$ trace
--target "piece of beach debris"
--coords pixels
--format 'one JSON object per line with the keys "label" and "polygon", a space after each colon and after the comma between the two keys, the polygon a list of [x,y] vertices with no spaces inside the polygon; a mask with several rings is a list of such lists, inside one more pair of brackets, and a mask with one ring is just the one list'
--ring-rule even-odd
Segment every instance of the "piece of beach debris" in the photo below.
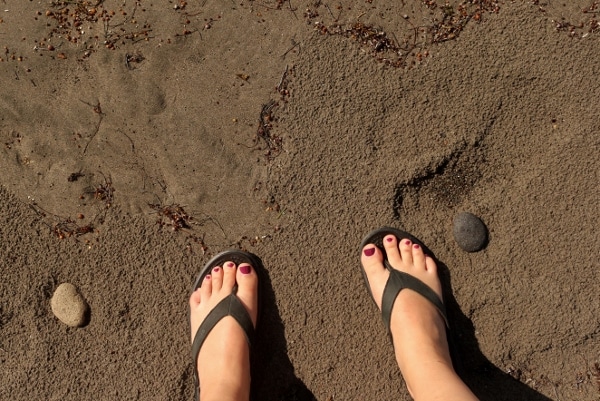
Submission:
{"label": "piece of beach debris", "polygon": [[50,301],[52,311],[59,320],[70,327],[82,327],[88,323],[89,313],[89,307],[86,301],[73,284],[67,283],[61,283],[56,289]]}
{"label": "piece of beach debris", "polygon": [[458,245],[466,252],[476,252],[484,248],[487,244],[488,238],[488,234],[486,226],[480,218],[469,212],[462,212],[456,216],[453,222],[453,232],[454,238]]}

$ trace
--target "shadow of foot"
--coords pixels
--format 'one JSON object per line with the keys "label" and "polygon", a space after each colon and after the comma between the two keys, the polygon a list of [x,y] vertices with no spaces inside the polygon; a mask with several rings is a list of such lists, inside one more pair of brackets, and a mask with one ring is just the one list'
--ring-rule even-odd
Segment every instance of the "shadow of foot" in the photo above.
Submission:
{"label": "shadow of foot", "polygon": [[551,399],[536,391],[495,366],[485,357],[479,348],[473,324],[461,310],[453,294],[449,270],[446,265],[436,259],[443,288],[444,299],[450,324],[450,331],[448,337],[452,355],[452,359],[458,374],[478,397],[482,400],[507,401],[519,400],[538,401],[551,401]]}
{"label": "shadow of foot", "polygon": [[315,397],[302,381],[295,376],[293,366],[287,354],[287,345],[284,333],[284,326],[278,311],[276,300],[267,268],[262,268],[259,274],[261,285],[261,316],[256,338],[253,345],[252,374],[252,385],[251,400],[272,401],[316,401]]}

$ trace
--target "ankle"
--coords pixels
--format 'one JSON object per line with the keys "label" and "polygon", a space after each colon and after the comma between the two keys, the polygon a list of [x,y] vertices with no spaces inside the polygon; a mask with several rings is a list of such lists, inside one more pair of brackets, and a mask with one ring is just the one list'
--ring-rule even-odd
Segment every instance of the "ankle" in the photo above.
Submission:
{"label": "ankle", "polygon": [[413,372],[410,377],[404,376],[407,387],[412,397],[416,400],[470,401],[477,401],[477,398],[457,375],[452,366],[443,361],[424,363],[420,372]]}
{"label": "ankle", "polygon": [[208,359],[214,361],[208,366],[198,366],[199,378],[200,376],[201,401],[209,401],[213,400],[228,401],[246,401],[249,399],[250,385],[250,368],[248,355],[243,355],[247,352],[239,352],[234,358],[226,357],[220,359],[216,356]]}
{"label": "ankle", "polygon": [[225,380],[219,380],[208,383],[205,385],[200,384],[200,401],[248,401],[249,399],[250,382],[244,383],[240,383],[239,381]]}

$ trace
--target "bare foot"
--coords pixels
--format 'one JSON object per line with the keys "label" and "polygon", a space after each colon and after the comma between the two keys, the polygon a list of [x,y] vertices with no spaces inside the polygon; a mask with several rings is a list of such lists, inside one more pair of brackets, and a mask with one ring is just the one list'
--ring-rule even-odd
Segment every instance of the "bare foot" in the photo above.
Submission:
{"label": "bare foot", "polygon": [[[200,400],[205,401],[216,399],[224,401],[248,401],[250,391],[250,351],[246,336],[238,322],[232,316],[227,316],[217,323],[201,347],[197,362],[200,385]],[[200,286],[190,297],[191,322],[191,331],[192,341],[201,323],[215,306],[222,300],[233,292],[234,286],[238,285],[237,296],[245,307],[249,314],[255,327],[257,318],[258,278],[254,269],[246,262],[237,267],[233,262],[226,262],[221,266],[217,266],[205,277]]]}
{"label": "bare foot", "polygon": [[[434,305],[421,295],[410,289],[403,289],[398,295],[393,305],[390,327],[392,335],[396,359],[411,395],[416,400],[478,400],[457,375],[453,369],[447,342],[444,319]],[[389,264],[395,269],[416,277],[428,286],[442,299],[442,291],[436,265],[433,259],[423,253],[423,249],[418,244],[414,244],[408,239],[399,240],[393,235],[388,235],[382,238]],[[380,310],[383,292],[390,273],[383,265],[383,252],[373,244],[367,244],[363,249],[361,260],[365,272],[375,301]]]}

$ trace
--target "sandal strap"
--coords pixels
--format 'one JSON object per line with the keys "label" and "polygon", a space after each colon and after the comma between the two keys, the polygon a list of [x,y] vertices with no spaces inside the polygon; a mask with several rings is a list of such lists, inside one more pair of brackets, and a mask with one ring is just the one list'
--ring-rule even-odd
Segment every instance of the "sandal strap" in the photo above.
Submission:
{"label": "sandal strap", "polygon": [[390,273],[389,277],[386,283],[383,294],[381,307],[383,320],[388,333],[391,335],[390,327],[392,310],[395,300],[402,289],[410,289],[416,292],[431,302],[436,307],[443,318],[447,328],[449,327],[445,306],[437,294],[426,284],[417,278],[407,273],[392,269],[387,260],[384,261]]}
{"label": "sandal strap", "polygon": [[204,342],[209,334],[219,321],[228,316],[232,316],[236,320],[243,330],[250,348],[253,341],[255,333],[255,329],[250,316],[244,306],[236,295],[232,293],[219,302],[209,313],[200,326],[196,333],[193,341],[191,354],[194,364],[193,368],[195,381],[195,385],[196,399],[198,399],[199,383],[199,379],[197,369],[197,361],[200,350]]}

